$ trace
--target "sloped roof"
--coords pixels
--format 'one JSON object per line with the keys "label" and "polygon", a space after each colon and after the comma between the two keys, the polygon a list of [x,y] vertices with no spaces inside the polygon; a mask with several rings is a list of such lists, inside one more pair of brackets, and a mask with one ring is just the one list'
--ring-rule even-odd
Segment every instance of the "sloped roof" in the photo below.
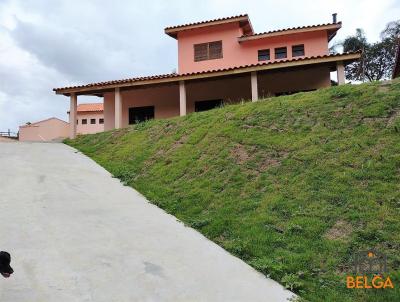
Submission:
{"label": "sloped roof", "polygon": [[65,121],[55,117],[50,117],[52,118],[49,118],[39,121],[32,123],[19,126],[21,128],[29,127],[37,125],[51,120],[56,120],[67,124],[69,123]]}
{"label": "sloped roof", "polygon": [[329,23],[313,25],[294,27],[282,29],[273,30],[260,33],[257,33],[246,35],[239,37],[239,42],[244,41],[263,38],[268,37],[295,33],[318,30],[328,30],[328,40],[330,40],[334,37],[336,33],[341,27],[342,23],[340,21],[335,23]]}
{"label": "sloped roof", "polygon": [[78,104],[77,108],[77,112],[103,112],[103,103],[85,103],[81,104]]}
{"label": "sloped roof", "polygon": [[346,52],[348,53],[336,54],[331,54],[320,56],[303,57],[269,62],[262,62],[255,64],[244,65],[235,67],[203,71],[181,74],[174,73],[132,78],[87,84],[53,89],[58,94],[68,94],[72,92],[93,91],[97,90],[111,89],[118,87],[163,83],[168,82],[177,82],[181,80],[189,80],[199,78],[214,77],[232,74],[236,74],[253,71],[260,70],[274,69],[298,66],[319,63],[326,63],[340,61],[348,62],[356,60],[360,57],[361,52]]}
{"label": "sloped roof", "polygon": [[238,22],[243,29],[246,34],[254,34],[253,29],[249,18],[247,14],[241,14],[241,15],[226,17],[215,19],[197,22],[174,26],[169,26],[164,29],[165,33],[174,38],[177,38],[177,33],[181,31],[186,30],[197,28],[205,27],[214,25],[218,25],[227,23]]}

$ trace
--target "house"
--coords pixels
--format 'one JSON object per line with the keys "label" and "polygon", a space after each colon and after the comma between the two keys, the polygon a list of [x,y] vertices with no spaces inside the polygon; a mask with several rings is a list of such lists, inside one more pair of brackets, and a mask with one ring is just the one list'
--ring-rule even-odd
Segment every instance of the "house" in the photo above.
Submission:
{"label": "house", "polygon": [[77,105],[77,116],[76,120],[77,126],[77,134],[87,134],[100,132],[104,132],[104,124],[103,103],[86,103]]}
{"label": "house", "polygon": [[54,117],[33,123],[29,123],[25,125],[19,126],[19,141],[32,141],[43,142],[58,141],[68,137],[70,126],[69,128],[69,123]]}
{"label": "house", "polygon": [[399,38],[397,45],[396,56],[395,60],[395,64],[392,77],[393,79],[400,76],[400,40]]}
{"label": "house", "polygon": [[[176,40],[178,44],[178,73],[133,78],[53,89],[55,93],[70,96],[70,120],[75,120],[77,116],[77,97],[83,95],[102,96],[104,105],[104,129],[109,130],[123,127],[152,118],[167,118],[210,109],[225,103],[237,103],[243,100],[256,100],[264,97],[313,90],[331,85],[330,73],[336,71],[339,86],[344,83],[344,66],[360,58],[360,53],[329,54],[328,44],[342,26],[334,13],[332,23],[298,27],[255,33],[248,15],[242,15],[164,28],[165,33]],[[70,123],[70,137],[75,137],[78,129],[76,123]]]}

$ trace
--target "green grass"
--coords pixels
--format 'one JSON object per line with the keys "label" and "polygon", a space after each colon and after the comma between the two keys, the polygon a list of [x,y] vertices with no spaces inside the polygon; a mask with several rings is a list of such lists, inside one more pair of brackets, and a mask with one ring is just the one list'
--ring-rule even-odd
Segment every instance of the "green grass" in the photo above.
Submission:
{"label": "green grass", "polygon": [[[400,301],[400,219],[400,80],[385,84],[379,83],[333,87],[313,92],[266,99],[260,102],[232,105],[206,112],[165,120],[155,120],[127,128],[93,135],[82,136],[65,142],[91,157],[127,185],[134,187],[155,204],[172,214],[266,275],[291,288],[303,298],[310,301]],[[387,254],[390,274],[396,289],[346,289],[345,276],[351,273],[351,260],[356,251],[373,248]]]}

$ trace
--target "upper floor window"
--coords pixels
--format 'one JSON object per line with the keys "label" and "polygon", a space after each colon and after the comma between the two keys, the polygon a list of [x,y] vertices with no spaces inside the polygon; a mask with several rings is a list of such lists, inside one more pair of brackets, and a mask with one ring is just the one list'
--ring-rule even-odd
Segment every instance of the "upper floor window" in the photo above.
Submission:
{"label": "upper floor window", "polygon": [[96,119],[90,119],[90,123],[92,124],[96,124]]}
{"label": "upper floor window", "polygon": [[270,60],[270,49],[265,49],[261,50],[258,50],[258,61],[265,61]]}
{"label": "upper floor window", "polygon": [[300,44],[302,45],[293,45],[292,48],[292,56],[295,57],[300,56],[304,56],[305,53],[304,48],[304,44]]}
{"label": "upper floor window", "polygon": [[87,124],[87,119],[82,119],[82,125]]}
{"label": "upper floor window", "polygon": [[222,41],[216,41],[212,42],[204,43],[194,45],[194,60],[195,62],[207,60],[218,59],[223,57],[222,52]]}
{"label": "upper floor window", "polygon": [[275,48],[275,59],[278,59],[287,58],[287,48],[285,47],[281,47],[279,48]]}
{"label": "upper floor window", "polygon": [[99,119],[99,124],[104,124],[104,119],[102,118]]}

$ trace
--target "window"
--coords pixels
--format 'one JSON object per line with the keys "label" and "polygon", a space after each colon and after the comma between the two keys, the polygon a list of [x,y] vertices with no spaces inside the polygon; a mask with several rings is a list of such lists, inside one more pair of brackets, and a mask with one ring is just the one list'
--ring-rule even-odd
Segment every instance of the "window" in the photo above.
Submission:
{"label": "window", "polygon": [[268,49],[264,49],[262,50],[258,50],[258,61],[265,61],[270,60],[270,50]]}
{"label": "window", "polygon": [[302,45],[293,45],[292,48],[292,56],[295,57],[300,56],[304,56],[305,54],[304,48],[304,44],[300,44]]}
{"label": "window", "polygon": [[77,118],[76,123],[77,124],[79,124],[79,120]]}
{"label": "window", "polygon": [[136,124],[147,120],[154,119],[154,106],[147,106],[143,107],[135,107],[129,108],[129,124]]}
{"label": "window", "polygon": [[218,59],[223,57],[222,52],[222,41],[216,41],[212,42],[204,43],[194,45],[194,60],[195,62],[207,60]]}
{"label": "window", "polygon": [[223,103],[221,99],[217,99],[218,100],[195,101],[195,112],[200,112],[209,110],[220,107]]}
{"label": "window", "polygon": [[99,124],[104,124],[104,119],[102,118],[99,119]]}
{"label": "window", "polygon": [[281,47],[279,48],[275,48],[275,59],[278,59],[287,58],[287,48],[285,47]]}
{"label": "window", "polygon": [[82,125],[88,124],[87,123],[87,119],[82,119]]}
{"label": "window", "polygon": [[90,119],[90,124],[96,124],[96,119]]}

